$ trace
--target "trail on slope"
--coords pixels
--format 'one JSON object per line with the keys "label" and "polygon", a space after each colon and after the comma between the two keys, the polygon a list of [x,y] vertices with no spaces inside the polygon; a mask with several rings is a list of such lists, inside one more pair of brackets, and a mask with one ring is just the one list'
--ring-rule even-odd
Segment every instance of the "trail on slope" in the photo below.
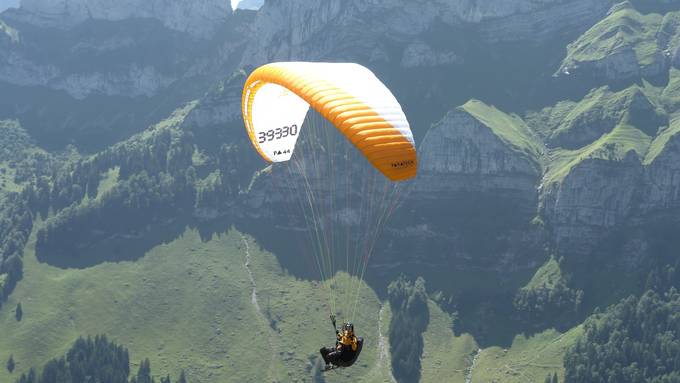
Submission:
{"label": "trail on slope", "polygon": [[382,323],[384,308],[384,304],[381,304],[380,309],[378,315],[378,353],[379,351],[378,366],[379,370],[382,371],[387,367],[387,371],[389,375],[389,378],[392,383],[396,383],[396,380],[393,375],[390,366],[386,364],[388,356],[387,340],[382,331]]}
{"label": "trail on slope", "polygon": [[475,354],[473,358],[472,362],[466,374],[465,379],[465,383],[472,383],[472,377],[474,369],[482,350],[480,347]]}
{"label": "trail on slope", "polygon": [[271,381],[274,382],[278,381],[276,372],[277,372],[276,364],[277,352],[277,348],[274,342],[276,334],[269,325],[269,321],[262,311],[258,302],[257,291],[257,285],[250,267],[250,262],[251,258],[249,248],[249,244],[246,237],[243,234],[239,233],[245,250],[245,261],[244,265],[250,280],[252,287],[251,302],[262,322],[262,324],[266,330],[269,347],[272,353],[270,364],[270,373]]}

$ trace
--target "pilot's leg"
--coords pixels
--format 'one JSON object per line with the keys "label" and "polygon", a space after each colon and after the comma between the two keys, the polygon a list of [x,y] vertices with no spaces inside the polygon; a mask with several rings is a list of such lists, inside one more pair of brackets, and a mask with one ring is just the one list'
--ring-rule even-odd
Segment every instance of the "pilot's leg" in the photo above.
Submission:
{"label": "pilot's leg", "polygon": [[335,351],[335,349],[330,347],[323,347],[320,349],[320,353],[326,364],[330,363],[329,354],[330,354]]}
{"label": "pilot's leg", "polygon": [[327,360],[332,364],[337,366],[342,364],[342,356],[341,352],[333,349],[327,356]]}

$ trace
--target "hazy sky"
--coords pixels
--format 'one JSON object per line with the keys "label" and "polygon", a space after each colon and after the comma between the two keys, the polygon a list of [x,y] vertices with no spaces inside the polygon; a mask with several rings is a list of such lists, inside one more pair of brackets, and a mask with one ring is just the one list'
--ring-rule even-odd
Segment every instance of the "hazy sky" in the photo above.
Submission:
{"label": "hazy sky", "polygon": [[[21,0],[0,0],[0,12],[1,12],[10,7],[18,7],[19,1]],[[234,0],[232,0],[232,3],[234,3]],[[235,2],[238,3],[238,1]]]}
{"label": "hazy sky", "polygon": [[[240,1],[241,0],[231,0],[232,9],[236,9],[237,6]],[[0,2],[4,1],[5,0],[0,0]]]}

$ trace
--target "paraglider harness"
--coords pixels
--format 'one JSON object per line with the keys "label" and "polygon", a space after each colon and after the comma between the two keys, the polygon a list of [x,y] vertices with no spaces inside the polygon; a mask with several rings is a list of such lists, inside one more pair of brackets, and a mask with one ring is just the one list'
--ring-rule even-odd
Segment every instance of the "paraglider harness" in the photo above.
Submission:
{"label": "paraglider harness", "polygon": [[336,333],[336,343],[335,347],[321,347],[320,352],[326,364],[325,371],[340,367],[348,367],[355,363],[362,349],[363,343],[363,338],[355,336],[352,323],[346,322],[343,326],[342,331],[338,330],[336,325],[335,316],[331,314],[330,318]]}

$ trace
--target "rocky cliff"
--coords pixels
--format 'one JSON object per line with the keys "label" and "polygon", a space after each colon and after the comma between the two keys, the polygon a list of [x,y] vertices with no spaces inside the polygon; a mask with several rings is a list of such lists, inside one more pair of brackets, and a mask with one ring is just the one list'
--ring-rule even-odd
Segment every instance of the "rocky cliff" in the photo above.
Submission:
{"label": "rocky cliff", "polygon": [[[513,120],[506,115],[477,101],[471,101],[466,105],[448,113],[443,119],[429,130],[419,147],[419,175],[417,184],[418,198],[434,199],[451,197],[457,193],[499,193],[516,195],[520,200],[524,200],[522,205],[529,210],[535,209],[536,188],[540,176],[541,150],[539,145],[535,146],[536,151],[527,153],[511,142],[503,140],[500,130],[511,130]],[[492,122],[480,120],[479,116],[494,116],[508,117],[506,120],[500,119]],[[525,134],[529,136],[528,129]]]}
{"label": "rocky cliff", "polygon": [[366,61],[390,59],[407,66],[414,66],[414,51],[420,55],[419,61],[426,66],[438,63],[448,64],[455,61],[455,35],[436,48],[424,44],[419,37],[426,36],[441,24],[453,34],[460,33],[464,29],[472,29],[484,42],[531,41],[540,41],[566,31],[583,30],[591,26],[612,4],[608,1],[576,0],[565,1],[555,0],[532,1],[528,0],[511,1],[497,0],[480,2],[472,0],[448,1],[407,1],[381,0],[369,2],[359,0],[314,2],[300,0],[267,2],[259,12],[253,28],[254,37],[243,58],[242,64],[255,65],[271,61],[301,59],[359,60]]}
{"label": "rocky cliff", "polygon": [[96,20],[117,21],[135,18],[148,18],[157,20],[170,29],[189,33],[198,37],[209,37],[230,18],[232,12],[230,4],[226,1],[215,0],[178,1],[156,0],[147,1],[139,0],[127,0],[123,1],[105,0],[22,0],[20,8],[22,20],[38,26],[47,27],[69,28],[88,20]]}
{"label": "rocky cliff", "polygon": [[558,71],[558,75],[578,75],[605,81],[625,81],[638,78],[651,78],[661,75],[667,71],[679,43],[680,29],[680,13],[672,12],[663,15],[656,13],[642,14],[629,1],[615,4],[609,11],[606,17],[568,46],[568,54]]}
{"label": "rocky cliff", "polygon": [[671,126],[652,141],[639,132],[637,139],[642,142],[642,147],[623,149],[618,156],[612,153],[625,145],[613,142],[606,150],[610,152],[606,158],[589,155],[575,164],[560,182],[548,183],[542,193],[544,214],[557,250],[563,255],[577,258],[594,256],[598,249],[616,249],[621,259],[631,267],[639,266],[640,262],[666,254],[658,254],[659,239],[665,234],[649,235],[651,228],[677,224],[675,216],[679,208],[678,169],[677,162],[680,156],[677,140],[677,125]]}
{"label": "rocky cliff", "polygon": [[[119,3],[64,2],[28,2],[20,10],[7,10],[0,17],[0,116],[24,119],[23,125],[46,147],[56,148],[65,146],[64,137],[87,151],[100,149],[141,130],[175,108],[176,104],[199,97],[214,83],[234,71],[246,42],[247,28],[255,13],[251,11],[241,11],[227,16],[221,11],[191,7],[201,5],[210,8],[210,2],[195,3],[171,2],[167,6],[153,5],[163,12],[178,12],[184,18],[183,25],[168,25],[173,19],[162,19],[166,14],[151,15],[152,3],[146,3],[135,13],[135,2]],[[85,18],[56,12],[59,3],[68,9],[101,6],[92,17]],[[210,34],[198,37],[192,27],[211,28]],[[62,21],[57,29],[50,23]],[[99,137],[95,140],[87,137],[93,134]]]}
{"label": "rocky cliff", "polygon": [[[221,28],[220,41],[196,40],[188,29],[183,30],[170,26],[150,15],[143,9],[135,14],[133,4],[116,4],[115,9],[121,7],[120,12],[106,13],[101,17],[75,18],[62,14],[49,14],[56,20],[64,21],[63,29],[52,29],[50,23],[39,23],[32,19],[44,13],[46,9],[38,7],[43,3],[30,2],[19,10],[9,10],[2,15],[5,25],[15,33],[16,39],[0,39],[3,48],[0,52],[0,81],[23,86],[42,86],[65,91],[74,98],[83,99],[91,94],[118,95],[127,97],[154,96],[174,83],[185,78],[206,75],[216,76],[215,68],[227,64],[229,68],[218,70],[222,74],[228,73],[234,66],[227,63],[243,44],[242,25],[247,17],[224,17],[213,23],[203,20],[195,21],[200,25],[214,29]],[[190,28],[191,9],[177,11],[187,17],[182,27]]]}
{"label": "rocky cliff", "polygon": [[520,270],[534,265],[541,257],[539,247],[542,240],[540,229],[531,223],[536,215],[538,199],[538,190],[545,154],[542,144],[519,118],[502,112],[477,100],[473,100],[448,113],[428,130],[419,146],[419,173],[403,203],[402,212],[395,220],[395,226],[388,232],[394,247],[377,256],[385,263],[391,257],[398,257],[391,251],[409,249],[405,252],[412,255],[411,262],[417,262],[434,275],[446,269],[443,264],[455,270],[474,269],[480,267],[492,270]]}

